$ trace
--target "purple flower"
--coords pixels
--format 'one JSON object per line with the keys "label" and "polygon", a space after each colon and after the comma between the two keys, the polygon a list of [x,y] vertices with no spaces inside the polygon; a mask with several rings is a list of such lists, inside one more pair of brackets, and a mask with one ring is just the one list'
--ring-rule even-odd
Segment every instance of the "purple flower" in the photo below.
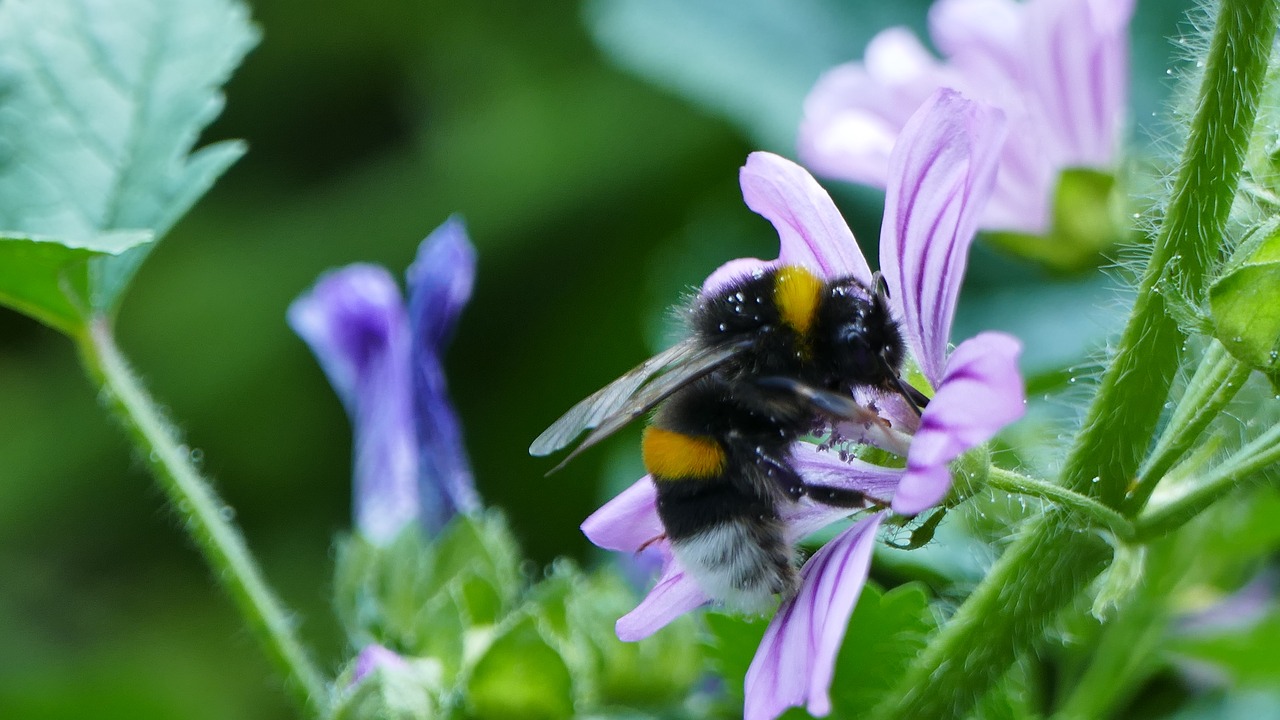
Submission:
{"label": "purple flower", "polygon": [[296,299],[287,312],[290,326],[309,344],[350,416],[354,434],[354,498],[356,527],[367,539],[379,544],[387,543],[410,522],[417,520],[431,533],[439,529],[454,513],[471,511],[479,506],[457,418],[449,401],[441,357],[458,316],[469,297],[474,276],[475,256],[461,219],[451,218],[424,240],[407,274],[409,294],[408,311],[393,276],[383,268],[367,264],[355,264],[324,274],[310,291]]}
{"label": "purple flower", "polygon": [[367,645],[361,650],[356,659],[351,679],[351,685],[355,685],[373,672],[383,669],[402,669],[408,664],[400,655],[376,643]]}
{"label": "purple flower", "polygon": [[1049,229],[1052,200],[1061,170],[1079,167],[1110,171],[1115,163],[1127,100],[1128,26],[1135,0],[938,0],[929,13],[930,35],[947,62],[936,60],[909,29],[893,27],[876,35],[866,48],[864,60],[835,67],[822,76],[806,100],[798,151],[806,164],[822,175],[885,188],[891,181],[890,152],[913,111],[937,87],[949,87],[1004,110],[1009,120],[1009,137],[1001,153],[995,189],[980,221],[982,228],[1043,234]]}
{"label": "purple flower", "polygon": [[[916,363],[935,392],[920,418],[892,397],[872,398],[895,429],[895,437],[867,436],[862,439],[906,455],[906,468],[888,468],[839,457],[802,442],[792,450],[795,467],[808,483],[855,489],[891,505],[900,514],[914,515],[938,503],[952,486],[948,464],[1023,414],[1023,385],[1016,363],[1021,346],[1012,336],[986,332],[947,352],[952,317],[978,215],[990,192],[1004,126],[1002,114],[944,89],[932,95],[906,123],[889,161],[890,176],[881,241],[881,262],[894,311]],[[875,537],[884,512],[867,515],[840,534],[806,562],[798,594],[785,600],[770,624],[746,678],[746,718],[769,720],[795,704],[821,716],[831,710],[828,692],[838,648],[866,578]],[[872,275],[852,235],[828,195],[804,169],[776,155],[753,152],[740,174],[746,204],[773,223],[782,241],[777,261],[735,260],[713,273],[703,288],[709,291],[738,274],[774,264],[800,264],[826,277],[854,275],[870,284]],[[653,484],[647,476],[592,515],[582,525],[587,536],[600,547],[628,552],[655,545],[667,552],[666,568],[653,590],[634,610],[617,622],[620,639],[639,640],[710,599],[665,548]],[[781,509],[793,542],[849,513],[805,500]]]}

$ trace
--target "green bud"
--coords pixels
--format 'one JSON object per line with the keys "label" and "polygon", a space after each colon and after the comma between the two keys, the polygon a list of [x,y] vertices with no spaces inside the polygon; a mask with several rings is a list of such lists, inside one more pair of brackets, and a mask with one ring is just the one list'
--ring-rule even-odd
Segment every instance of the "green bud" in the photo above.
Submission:
{"label": "green bud", "polygon": [[492,511],[472,516],[456,516],[433,542],[415,527],[406,528],[390,545],[377,546],[356,535],[339,541],[335,575],[335,607],[353,648],[377,643],[410,656],[436,658],[450,677],[459,672],[478,628],[491,627],[514,608],[525,583],[520,573],[518,551],[501,514]]}
{"label": "green bud", "polygon": [[990,244],[1014,255],[1028,259],[1060,272],[1075,272],[1096,267],[1103,258],[1105,252],[1126,239],[1128,223],[1121,213],[1126,202],[1113,174],[1086,168],[1070,168],[1061,173],[1055,193],[1051,227],[1046,235],[1033,235],[1015,232],[994,232],[987,235]]}

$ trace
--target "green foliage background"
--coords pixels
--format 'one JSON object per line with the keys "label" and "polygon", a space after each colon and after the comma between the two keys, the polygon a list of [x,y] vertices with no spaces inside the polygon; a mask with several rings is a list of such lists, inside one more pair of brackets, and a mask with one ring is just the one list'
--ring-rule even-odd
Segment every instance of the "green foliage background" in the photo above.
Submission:
{"label": "green foliage background", "polygon": [[[371,260],[402,273],[421,238],[453,211],[464,215],[480,254],[479,281],[447,362],[483,497],[508,512],[520,542],[538,564],[560,555],[589,556],[576,525],[605,497],[601,476],[636,477],[607,450],[590,453],[550,480],[542,477],[549,463],[526,456],[528,441],[570,404],[647,355],[662,335],[662,309],[727,258],[772,253],[774,234],[741,204],[736,171],[749,151],[770,142],[767,120],[743,130],[713,112],[715,102],[693,104],[619,69],[591,42],[578,2],[312,2],[259,0],[251,9],[265,36],[227,87],[228,106],[203,141],[243,137],[251,149],[154,251],[122,304],[119,340],[156,397],[166,403],[232,508],[272,580],[331,670],[346,653],[330,605],[334,534],[349,527],[349,430],[341,408],[305,347],[284,325],[285,306],[326,267]],[[0,718],[280,718],[292,715],[263,658],[209,578],[119,432],[103,415],[66,339],[33,321],[0,308]],[[975,260],[966,314],[989,327],[1036,329],[1036,308],[1063,304],[1052,292],[1101,294],[1097,286],[1047,286],[1036,270],[981,252]],[[1133,116],[1142,120],[1159,107],[1173,26],[1184,5],[1147,1],[1136,25]],[[1071,342],[1024,335],[1037,387],[1051,387],[1063,367],[1081,359],[1089,338],[1057,331]],[[891,20],[921,26],[925,2],[914,0],[874,13],[835,61],[857,56],[871,31]],[[878,196],[835,188],[859,238],[872,242],[878,233]],[[729,53],[755,50],[767,65],[772,49],[755,46],[749,27]],[[633,458],[633,435],[612,441],[618,457]],[[640,37],[653,46],[689,38]],[[672,58],[697,47],[671,45]]]}

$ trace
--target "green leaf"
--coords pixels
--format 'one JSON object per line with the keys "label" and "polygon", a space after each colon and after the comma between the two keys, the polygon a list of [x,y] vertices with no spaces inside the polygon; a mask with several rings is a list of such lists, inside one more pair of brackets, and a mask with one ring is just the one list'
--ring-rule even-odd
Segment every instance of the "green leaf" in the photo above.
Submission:
{"label": "green leaf", "polygon": [[[108,2],[61,0],[5,0],[0,6],[0,230],[12,235],[41,236],[80,249],[113,231],[141,231],[159,239],[245,150],[239,142],[216,143],[191,152],[202,130],[222,109],[220,87],[257,39],[245,6],[237,0],[115,0]],[[87,258],[87,310],[110,313],[153,244],[135,243],[118,251]],[[68,319],[80,320],[84,307],[69,316],[55,304],[54,313],[37,305],[38,318],[65,331]],[[18,258],[6,263],[6,279],[40,272],[41,264]],[[13,287],[3,286],[0,291],[15,295]]]}
{"label": "green leaf", "polygon": [[89,263],[95,258],[112,257],[151,242],[151,234],[144,232],[115,232],[103,234],[80,243],[70,244],[39,236],[0,233],[0,303],[26,314],[69,335],[83,325],[90,303]]}
{"label": "green leaf", "polygon": [[768,625],[767,619],[756,617],[750,618],[710,612],[704,617],[712,636],[706,651],[709,659],[718,676],[724,680],[726,692],[741,705],[746,673]]}
{"label": "green leaf", "polygon": [[[694,615],[686,614],[653,635],[638,642],[623,642],[616,637],[615,622],[636,606],[638,599],[635,593],[614,570],[604,569],[575,583],[570,594],[564,598],[569,626],[580,632],[582,642],[589,647],[594,660],[595,695],[600,705],[655,709],[675,707],[686,698],[703,673],[703,658]],[[585,677],[587,673],[575,673],[575,677]]]}
{"label": "green leaf", "polygon": [[928,606],[928,597],[922,585],[911,583],[883,593],[870,584],[865,587],[853,614],[838,658],[832,689],[833,717],[860,717],[875,705],[925,644],[926,637],[934,625]]}
{"label": "green leaf", "polygon": [[557,651],[539,632],[535,620],[527,616],[498,636],[475,665],[467,685],[467,699],[471,716],[482,718],[522,720],[567,718],[574,716],[573,681],[568,667]]}
{"label": "green leaf", "polygon": [[1214,282],[1209,291],[1209,303],[1214,325],[1214,334],[1232,354],[1243,362],[1269,373],[1280,369],[1280,291],[1280,232],[1272,232],[1243,244],[1233,257],[1223,275]]}
{"label": "green leaf", "polygon": [[[935,627],[928,609],[928,598],[921,584],[911,583],[884,593],[870,583],[864,588],[850,621],[837,661],[831,692],[833,707],[832,717],[861,717],[880,698],[910,661],[924,646],[927,634]],[[706,617],[713,638],[707,652],[731,696],[741,703],[745,676],[768,623],[767,619],[738,617],[709,612]],[[791,710],[784,717],[809,717],[800,710]]]}

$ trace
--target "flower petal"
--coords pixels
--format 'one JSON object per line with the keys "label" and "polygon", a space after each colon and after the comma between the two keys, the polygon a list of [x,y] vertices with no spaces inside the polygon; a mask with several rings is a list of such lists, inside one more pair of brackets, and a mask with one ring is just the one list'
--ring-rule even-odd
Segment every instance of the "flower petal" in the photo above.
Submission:
{"label": "flower petal", "polygon": [[740,183],[746,204],[773,224],[779,234],[781,245],[779,260],[782,264],[804,266],[827,278],[852,276],[869,285],[871,276],[870,270],[849,228],[829,196],[807,171],[789,160],[767,152],[753,152],[740,172]]}
{"label": "flower petal", "polygon": [[891,498],[901,478],[902,469],[883,467],[854,458],[842,459],[836,451],[824,450],[810,443],[797,443],[792,449],[792,464],[795,470],[810,484],[860,491],[873,498],[886,501]]}
{"label": "flower petal", "polygon": [[1026,5],[1027,20],[1024,36],[1028,51],[1025,60],[1030,88],[1040,107],[1040,119],[1061,155],[1055,159],[1059,169],[1072,166],[1111,167],[1118,147],[1126,109],[1128,69],[1128,25],[1134,9],[1134,0],[1037,0]]}
{"label": "flower petal", "polygon": [[840,65],[824,73],[805,100],[804,115],[799,134],[798,151],[805,164],[818,174],[884,188],[888,179],[888,158],[901,129],[910,116],[937,86],[948,83],[948,72],[928,51],[914,33],[905,28],[895,27],[884,30],[871,39],[864,55],[865,61]]}
{"label": "flower petal", "polygon": [[991,190],[1005,127],[1001,111],[966,100],[953,90],[939,90],[909,119],[890,158],[890,174],[881,239],[881,267],[891,291],[890,302],[903,324],[904,333],[924,374],[934,387],[939,386],[957,297],[965,270],[968,250],[977,228],[977,223]]}
{"label": "flower petal", "polygon": [[293,302],[286,315],[291,328],[309,344],[349,414],[354,433],[354,498],[356,525],[367,538],[376,543],[387,542],[418,514],[418,461],[411,404],[409,357],[409,325],[399,290],[390,274],[378,266],[355,264],[323,275],[312,289]]}
{"label": "flower petal", "polygon": [[758,272],[762,272],[778,264],[778,261],[766,261],[754,258],[738,258],[726,262],[710,274],[703,283],[701,294],[706,295],[713,294],[722,287],[737,279],[746,277]]}
{"label": "flower petal", "polygon": [[892,508],[900,514],[914,515],[938,503],[950,489],[951,477],[948,464],[969,449],[987,441],[1006,425],[1020,418],[1025,412],[1024,383],[1016,364],[1022,347],[1016,339],[1003,333],[987,332],[965,341],[952,354],[936,394],[925,409],[908,455],[907,471],[893,499]]}
{"label": "flower petal", "polygon": [[376,643],[365,646],[357,656],[350,684],[353,686],[375,671],[386,668],[404,668],[407,664],[405,660],[396,653]]}
{"label": "flower petal", "polygon": [[656,489],[650,476],[646,475],[600,508],[581,524],[581,529],[592,543],[604,549],[633,553],[666,534],[657,513],[656,506]]}
{"label": "flower petal", "polygon": [[471,512],[480,506],[458,419],[449,398],[442,355],[458,316],[469,299],[474,280],[476,257],[462,221],[453,216],[428,236],[420,245],[416,259],[407,272],[412,339],[413,396],[419,457],[419,492],[422,520],[429,529],[439,529],[456,512]]}
{"label": "flower petal", "polygon": [[792,706],[805,705],[811,714],[824,717],[831,709],[829,693],[836,659],[851,615],[866,581],[877,530],[884,515],[880,512],[857,523],[830,542],[809,559],[801,571],[801,585],[797,594],[782,605],[768,627],[746,676],[744,720],[772,720]]}
{"label": "flower petal", "polygon": [[[994,81],[1003,92],[1012,89],[1009,84],[1026,58],[1020,57],[1024,35],[1026,4],[1009,0],[937,0],[930,8],[928,16],[929,34],[938,50],[951,61],[960,65],[967,82],[964,90],[979,90],[984,83]],[[1016,94],[1008,97],[1017,102]]]}
{"label": "flower petal", "polygon": [[686,574],[679,562],[673,559],[668,564],[664,575],[636,608],[618,620],[614,629],[619,639],[628,642],[637,641],[649,636],[682,615],[707,603],[709,599],[699,588],[696,582]]}

